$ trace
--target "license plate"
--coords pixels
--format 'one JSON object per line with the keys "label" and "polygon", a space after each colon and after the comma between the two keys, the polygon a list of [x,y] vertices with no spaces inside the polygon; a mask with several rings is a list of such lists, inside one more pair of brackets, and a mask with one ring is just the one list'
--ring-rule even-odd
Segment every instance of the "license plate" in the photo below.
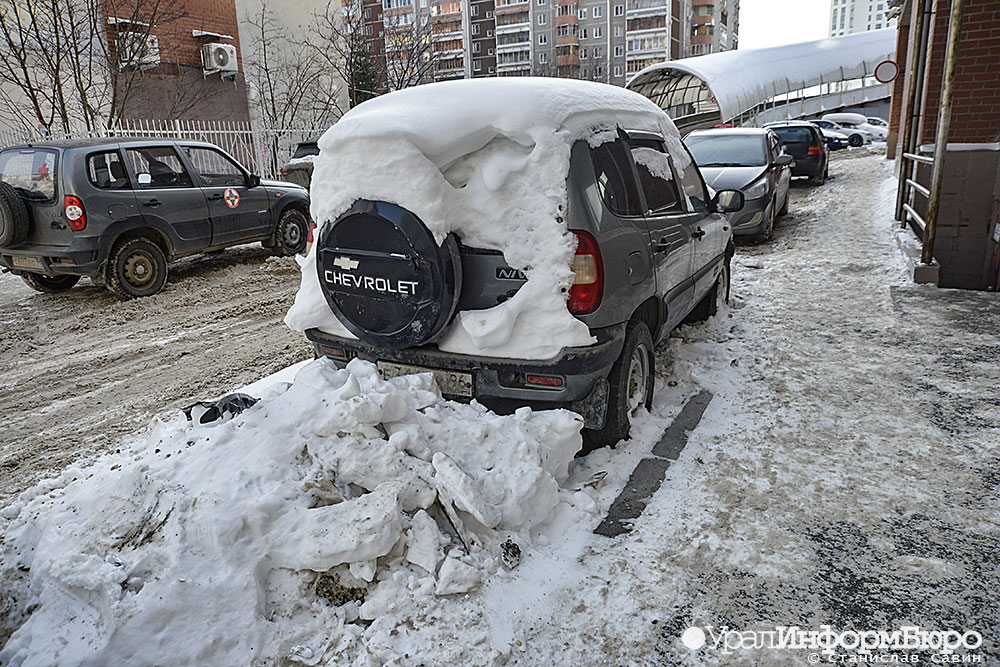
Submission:
{"label": "license plate", "polygon": [[12,267],[21,268],[46,269],[41,259],[35,257],[13,256],[11,258]]}
{"label": "license plate", "polygon": [[378,361],[376,365],[380,376],[385,380],[395,377],[423,373],[431,373],[443,394],[473,398],[473,375],[454,371]]}

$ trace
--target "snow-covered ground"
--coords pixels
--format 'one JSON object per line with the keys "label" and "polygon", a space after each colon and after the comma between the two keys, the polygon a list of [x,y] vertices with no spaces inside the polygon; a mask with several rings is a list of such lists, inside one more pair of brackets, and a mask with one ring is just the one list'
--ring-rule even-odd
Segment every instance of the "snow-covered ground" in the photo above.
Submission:
{"label": "snow-covered ground", "polygon": [[[660,373],[653,410],[628,443],[569,462],[579,423],[569,413],[522,413],[502,418],[437,400],[433,387],[418,379],[378,380],[364,363],[337,373],[322,361],[300,368],[293,383],[251,387],[265,398],[247,413],[218,426],[192,427],[179,418],[166,419],[122,451],[29,490],[0,515],[0,642],[19,626],[0,653],[0,664],[129,664],[540,665],[807,664],[803,650],[687,648],[679,639],[688,627],[772,630],[777,626],[891,631],[905,625],[982,633],[981,665],[1000,660],[997,593],[1000,588],[1000,399],[1000,303],[995,296],[910,286],[893,238],[891,167],[873,150],[838,154],[825,187],[797,185],[773,243],[739,248],[734,265],[733,304],[721,318],[677,331],[659,353]],[[686,398],[705,388],[716,396],[631,533],[610,540],[592,533],[638,461],[649,453]]]}

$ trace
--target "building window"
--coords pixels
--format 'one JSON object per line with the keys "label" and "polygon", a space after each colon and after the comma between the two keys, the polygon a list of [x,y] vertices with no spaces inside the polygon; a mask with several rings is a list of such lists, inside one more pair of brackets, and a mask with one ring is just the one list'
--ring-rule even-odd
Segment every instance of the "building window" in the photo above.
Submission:
{"label": "building window", "polygon": [[618,77],[622,76],[622,70],[621,66],[615,66],[614,69],[614,77]]}
{"label": "building window", "polygon": [[538,36],[538,43],[539,45],[543,45],[547,44],[547,34],[541,32]]}
{"label": "building window", "polygon": [[617,37],[621,37],[623,33],[623,27],[619,25],[620,26],[615,26],[615,28],[614,35]]}
{"label": "building window", "polygon": [[490,67],[489,69],[489,73],[492,74],[496,73],[495,72],[495,68],[494,67]]}
{"label": "building window", "polygon": [[488,29],[487,32],[487,37],[492,37],[493,35],[493,31],[492,29]]}
{"label": "building window", "polygon": [[601,38],[603,35],[603,28],[601,27],[594,27],[593,32],[593,37],[596,38]]}
{"label": "building window", "polygon": [[495,49],[492,48],[488,49],[488,54],[489,56],[493,56],[494,54],[494,50]]}
{"label": "building window", "polygon": [[624,15],[624,5],[615,5],[614,10],[614,16],[618,17]]}
{"label": "building window", "polygon": [[593,8],[593,18],[599,18],[602,16],[602,12],[603,8],[599,6]]}
{"label": "building window", "polygon": [[479,72],[481,71],[481,61],[476,60],[478,61],[474,61],[474,71]]}
{"label": "building window", "polygon": [[586,19],[587,17],[588,10],[584,8],[582,8],[578,10],[578,15],[579,19]]}
{"label": "building window", "polygon": [[478,17],[479,15],[479,6],[477,5],[473,5],[471,6],[470,15],[473,17]]}
{"label": "building window", "polygon": [[477,23],[472,25],[472,35],[476,35],[476,36],[480,34],[480,25]]}
{"label": "building window", "polygon": [[588,36],[588,32],[587,28],[584,28],[580,29],[579,34],[580,39],[586,39]]}
{"label": "building window", "polygon": [[473,54],[479,54],[481,51],[481,43],[479,42],[474,42],[472,46],[472,50]]}
{"label": "building window", "polygon": [[621,46],[616,46],[614,49],[614,53],[615,57],[620,57],[624,55],[624,48]]}
{"label": "building window", "polygon": [[599,58],[603,57],[603,48],[601,47],[595,47],[594,50],[594,56],[595,58]]}
{"label": "building window", "polygon": [[580,49],[579,54],[580,59],[583,60],[587,59],[588,55],[588,51],[584,48],[585,49]]}
{"label": "building window", "polygon": [[486,18],[493,18],[493,12],[492,10],[488,10],[486,14]]}
{"label": "building window", "polygon": [[547,15],[543,14],[539,14],[538,17],[538,25],[545,25],[547,21]]}
{"label": "building window", "polygon": [[546,53],[540,53],[539,56],[539,63],[542,64],[546,64],[548,61],[548,54]]}

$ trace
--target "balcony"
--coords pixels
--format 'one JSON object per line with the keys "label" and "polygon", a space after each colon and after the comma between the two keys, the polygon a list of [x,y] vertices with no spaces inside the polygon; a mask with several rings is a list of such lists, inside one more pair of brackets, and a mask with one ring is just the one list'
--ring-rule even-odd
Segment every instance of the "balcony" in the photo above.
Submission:
{"label": "balcony", "polygon": [[567,46],[572,45],[577,46],[580,44],[579,35],[577,34],[571,34],[569,35],[557,36],[555,42],[555,46]]}
{"label": "balcony", "polygon": [[710,15],[693,15],[691,21],[693,26],[700,25],[714,25],[714,16]]}
{"label": "balcony", "polygon": [[557,67],[568,67],[572,66],[577,67],[580,65],[580,58],[575,55],[568,55],[564,56],[556,56],[556,63]]}
{"label": "balcony", "polygon": [[705,6],[709,6],[714,7],[715,5],[715,0],[693,0],[693,7]]}
{"label": "balcony", "polygon": [[577,15],[566,15],[564,16],[559,16],[555,17],[555,26],[566,25],[579,25],[579,19]]}

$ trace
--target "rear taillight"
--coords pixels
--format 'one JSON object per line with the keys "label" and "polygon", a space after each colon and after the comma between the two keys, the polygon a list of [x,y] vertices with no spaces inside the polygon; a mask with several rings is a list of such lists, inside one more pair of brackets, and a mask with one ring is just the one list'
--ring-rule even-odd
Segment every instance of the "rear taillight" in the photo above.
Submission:
{"label": "rear taillight", "polygon": [[808,147],[808,155],[820,155],[822,152],[821,146],[817,145],[813,145]]}
{"label": "rear taillight", "polygon": [[600,305],[603,295],[603,285],[604,281],[602,260],[596,239],[588,232],[573,232],[577,239],[577,245],[576,252],[571,265],[575,275],[574,282],[570,289],[568,303],[568,307],[571,313],[578,315],[587,314],[595,311]]}
{"label": "rear taillight", "polygon": [[77,197],[73,196],[67,195],[64,202],[64,214],[67,221],[72,230],[77,231],[82,231],[86,226],[86,217],[84,208],[82,203]]}
{"label": "rear taillight", "polygon": [[317,226],[314,221],[310,221],[308,225],[307,242],[308,244],[312,244],[314,241],[314,232]]}
{"label": "rear taillight", "polygon": [[563,378],[558,376],[548,376],[528,374],[525,378],[525,383],[528,385],[556,388],[560,388],[563,386],[564,382]]}

